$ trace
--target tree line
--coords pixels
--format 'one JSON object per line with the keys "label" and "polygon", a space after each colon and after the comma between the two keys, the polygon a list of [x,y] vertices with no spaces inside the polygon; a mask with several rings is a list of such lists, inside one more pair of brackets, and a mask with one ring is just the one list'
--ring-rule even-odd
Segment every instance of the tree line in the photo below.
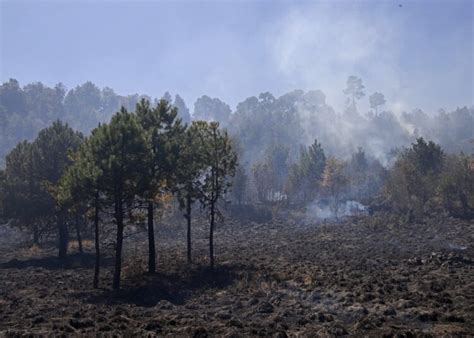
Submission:
{"label": "tree line", "polygon": [[[448,153],[471,152],[470,139],[474,138],[472,127],[474,123],[474,107],[461,107],[451,111],[425,112],[419,109],[396,113],[389,110],[391,100],[375,89],[370,91],[365,87],[362,78],[349,76],[345,88],[340,88],[347,98],[345,110],[338,112],[327,102],[325,94],[320,90],[295,90],[276,97],[269,92],[247,98],[241,102],[233,109],[222,100],[205,95],[199,97],[190,110],[181,96],[165,93],[161,96],[178,109],[178,117],[185,123],[195,120],[218,121],[221,127],[226,128],[231,136],[240,140],[242,150],[240,163],[249,171],[256,162],[261,159],[272,145],[285,144],[290,150],[291,161],[296,161],[302,145],[309,145],[316,139],[323,144],[327,155],[348,159],[359,147],[386,165],[390,164],[392,150],[408,146],[420,137],[439,143]],[[0,167],[4,166],[5,155],[21,140],[34,140],[40,130],[45,128],[58,119],[68,123],[73,128],[87,135],[97,124],[109,121],[113,113],[123,107],[132,112],[142,97],[156,105],[160,99],[141,94],[119,95],[110,88],[99,88],[90,81],[68,90],[60,83],[53,87],[49,87],[39,82],[20,86],[17,80],[12,79],[0,85]],[[371,110],[364,113],[358,107],[358,102],[368,99]]]}
{"label": "tree line", "polygon": [[155,211],[168,196],[176,196],[187,222],[187,257],[191,262],[191,210],[194,203],[199,202],[207,213],[209,220],[209,244],[210,266],[214,267],[214,248],[213,239],[218,203],[226,193],[237,166],[237,156],[231,139],[226,131],[221,129],[218,122],[194,121],[188,126],[178,116],[178,109],[163,99],[152,105],[148,99],[142,98],[137,104],[134,112],[130,112],[124,107],[112,116],[110,122],[100,124],[86,137],[59,120],[41,131],[35,141],[22,141],[7,155],[5,170],[0,171],[0,208],[2,217],[33,232],[33,240],[37,243],[42,232],[54,232],[57,237],[59,258],[66,258],[70,230],[75,229],[80,239],[80,223],[93,222],[96,258],[93,286],[98,288],[100,260],[100,228],[110,217],[115,228],[115,262],[113,288],[120,288],[122,250],[126,223],[137,223],[141,215],[146,215],[148,236],[148,272],[153,273],[156,268],[156,254],[154,230]]}

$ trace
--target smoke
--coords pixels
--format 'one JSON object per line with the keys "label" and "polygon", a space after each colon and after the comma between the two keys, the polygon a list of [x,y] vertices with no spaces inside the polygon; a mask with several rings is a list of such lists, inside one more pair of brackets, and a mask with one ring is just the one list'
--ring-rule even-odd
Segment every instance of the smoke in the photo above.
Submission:
{"label": "smoke", "polygon": [[[404,16],[397,11],[388,15],[391,5],[375,5],[372,11],[364,10],[364,4],[342,2],[318,3],[301,7],[294,7],[278,25],[269,34],[268,42],[276,69],[291,87],[308,90],[319,89],[322,96],[305,95],[304,102],[298,105],[298,112],[305,134],[305,143],[310,144],[317,138],[329,154],[347,158],[360,147],[385,165],[389,162],[387,154],[394,148],[407,145],[412,138],[413,128],[401,121],[400,116],[409,104],[406,102],[411,95],[404,79],[400,61],[401,41],[403,33]],[[343,91],[348,75],[355,75],[361,77],[365,86],[365,96],[357,102],[357,110],[348,109]],[[380,110],[394,111],[372,118],[360,113],[369,111],[368,96],[376,91],[381,91],[385,95],[387,102]],[[390,134],[381,134],[376,130],[390,130]]]}
{"label": "smoke", "polygon": [[330,221],[335,220],[338,218],[351,216],[358,215],[367,215],[367,207],[357,201],[351,200],[340,203],[338,207],[337,216],[334,209],[331,204],[324,200],[315,200],[306,207],[305,218],[305,223],[312,223],[320,221]]}
{"label": "smoke", "polygon": [[369,156],[378,159],[384,166],[389,163],[391,150],[408,145],[413,138],[414,127],[404,122],[402,118],[391,112],[384,111],[377,115],[363,116],[354,108],[348,108],[342,113],[336,111],[326,103],[325,96],[321,91],[310,91],[301,97],[296,106],[301,125],[304,131],[304,144],[312,144],[316,138],[322,145],[327,154],[347,159],[361,146]]}
{"label": "smoke", "polygon": [[[293,9],[275,30],[269,42],[276,67],[282,76],[286,77],[291,85],[305,89],[320,88],[327,94],[330,102],[337,110],[342,111],[344,107],[344,97],[342,92],[348,75],[356,74],[363,77],[369,86],[382,91],[395,102],[395,97],[400,102],[399,94],[402,86],[400,78],[399,59],[400,50],[399,43],[399,27],[402,21],[394,17],[378,16],[380,10],[374,10],[370,15],[361,10],[357,4],[345,3],[318,4]],[[365,103],[361,106],[365,109],[369,106]]]}

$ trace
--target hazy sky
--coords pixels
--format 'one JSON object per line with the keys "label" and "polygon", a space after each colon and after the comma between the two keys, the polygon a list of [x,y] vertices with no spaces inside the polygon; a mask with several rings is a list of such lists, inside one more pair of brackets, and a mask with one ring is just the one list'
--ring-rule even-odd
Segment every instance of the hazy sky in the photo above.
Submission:
{"label": "hazy sky", "polygon": [[[1,42],[0,79],[16,78],[23,84],[39,80],[51,86],[61,81],[69,88],[89,80],[100,86],[110,86],[121,94],[143,93],[160,97],[165,90],[182,95],[191,108],[196,98],[204,94],[222,99],[233,106],[249,96],[270,90],[275,96],[294,89],[321,89],[326,93],[328,102],[339,110],[344,106],[343,90],[348,75],[362,76],[368,95],[377,90],[385,94],[388,108],[400,110],[418,107],[428,111],[474,104],[473,65],[474,44],[473,1],[333,1],[329,2],[265,1],[66,1],[1,1]],[[360,107],[367,109],[367,96]]]}

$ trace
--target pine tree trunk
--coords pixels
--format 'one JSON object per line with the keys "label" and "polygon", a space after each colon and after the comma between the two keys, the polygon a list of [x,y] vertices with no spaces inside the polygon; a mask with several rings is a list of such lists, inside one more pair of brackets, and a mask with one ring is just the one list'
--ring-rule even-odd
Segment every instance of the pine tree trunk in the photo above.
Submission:
{"label": "pine tree trunk", "polygon": [[58,241],[58,247],[59,251],[58,255],[60,259],[65,259],[67,254],[68,244],[69,240],[69,236],[67,226],[63,220],[61,216],[57,216],[57,222],[59,238]]}
{"label": "pine tree trunk", "polygon": [[188,195],[186,203],[186,209],[187,229],[187,260],[189,264],[192,263],[192,254],[191,249],[192,251],[191,244],[191,211],[192,213],[191,206],[191,199]]}
{"label": "pine tree trunk", "polygon": [[98,198],[98,194],[96,194],[94,217],[94,221],[95,243],[95,266],[94,273],[93,286],[94,288],[98,288],[99,284],[100,262],[100,251],[99,230],[99,215]]}
{"label": "pine tree trunk", "polygon": [[148,272],[151,273],[155,273],[156,271],[156,250],[155,246],[154,227],[154,210],[153,203],[149,201],[148,206],[147,216],[148,218],[148,235],[149,251],[148,268]]}
{"label": "pine tree trunk", "polygon": [[209,242],[210,256],[210,266],[213,271],[214,268],[214,254],[213,239],[214,223],[215,213],[214,206],[214,202],[212,202],[211,205],[211,213],[210,232]]}
{"label": "pine tree trunk", "polygon": [[76,235],[78,243],[78,246],[79,252],[82,258],[83,252],[83,248],[81,235],[79,223],[79,217],[76,217],[75,223]]}
{"label": "pine tree trunk", "polygon": [[121,197],[116,199],[115,206],[115,218],[117,226],[116,248],[115,259],[115,266],[113,284],[113,289],[116,290],[120,288],[121,270],[122,257],[121,256],[122,252],[123,240],[123,233],[124,229],[123,218],[123,204]]}

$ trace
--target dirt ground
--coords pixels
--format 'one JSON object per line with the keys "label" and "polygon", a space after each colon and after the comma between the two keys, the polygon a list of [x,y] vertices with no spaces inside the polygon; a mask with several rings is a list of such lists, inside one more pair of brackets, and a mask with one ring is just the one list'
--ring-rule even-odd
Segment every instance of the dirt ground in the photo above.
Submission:
{"label": "dirt ground", "polygon": [[474,226],[472,222],[448,219],[431,221],[426,224],[408,225],[392,224],[381,219],[367,217],[347,220],[338,224],[301,224],[283,221],[264,224],[227,222],[215,231],[217,267],[213,273],[207,269],[207,226],[195,226],[193,248],[195,262],[191,267],[185,264],[185,226],[160,225],[156,238],[158,247],[158,272],[154,275],[144,274],[147,243],[140,237],[127,239],[122,290],[115,292],[111,291],[112,258],[105,258],[101,278],[101,290],[92,290],[93,258],[91,243],[85,242],[90,251],[81,260],[77,254],[71,256],[66,269],[55,259],[55,249],[47,245],[31,248],[15,233],[4,228],[0,232],[0,336],[14,336],[32,333],[36,335],[114,335],[245,336],[329,336],[338,335],[413,336],[474,335]]}

